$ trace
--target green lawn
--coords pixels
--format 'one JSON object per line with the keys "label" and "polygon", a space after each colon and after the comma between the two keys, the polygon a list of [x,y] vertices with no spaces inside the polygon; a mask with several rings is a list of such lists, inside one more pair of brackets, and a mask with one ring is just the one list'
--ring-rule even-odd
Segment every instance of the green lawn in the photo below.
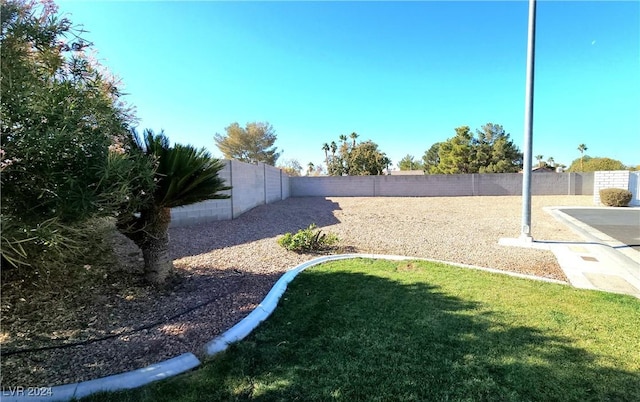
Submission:
{"label": "green lawn", "polygon": [[129,392],[93,396],[90,401],[230,401],[237,400],[282,401],[311,401],[330,400],[353,401],[534,401],[640,401],[640,300],[626,296],[574,289],[567,286],[538,282],[426,262],[399,262],[359,259],[328,263],[305,271],[291,283],[274,314],[251,335],[194,372]]}

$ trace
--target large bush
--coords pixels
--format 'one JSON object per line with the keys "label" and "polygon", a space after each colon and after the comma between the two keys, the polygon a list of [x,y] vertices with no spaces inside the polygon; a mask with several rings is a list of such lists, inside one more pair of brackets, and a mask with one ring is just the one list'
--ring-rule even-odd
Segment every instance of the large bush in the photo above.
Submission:
{"label": "large bush", "polygon": [[617,188],[607,188],[605,189],[600,189],[599,191],[600,199],[601,203],[607,206],[619,207],[623,207],[628,206],[632,198],[632,193],[626,190]]}
{"label": "large bush", "polygon": [[133,119],[131,111],[121,100],[117,80],[87,54],[88,44],[80,38],[69,20],[58,16],[56,6],[51,2],[40,3],[22,0],[3,0],[1,4],[1,51],[0,112],[2,204],[1,209],[2,235],[2,261],[14,266],[32,264],[40,260],[48,263],[57,256],[74,250],[74,242],[82,237],[83,222],[98,216],[116,216],[122,209],[134,208],[143,201],[139,195],[152,193],[154,187],[152,162],[129,152],[132,142],[128,128]]}

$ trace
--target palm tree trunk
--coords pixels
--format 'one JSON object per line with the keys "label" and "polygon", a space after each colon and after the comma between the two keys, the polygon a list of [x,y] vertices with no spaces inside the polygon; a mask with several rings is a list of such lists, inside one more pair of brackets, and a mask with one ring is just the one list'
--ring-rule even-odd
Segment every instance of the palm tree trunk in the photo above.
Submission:
{"label": "palm tree trunk", "polygon": [[142,244],[139,245],[142,251],[144,260],[144,272],[146,280],[156,285],[162,285],[173,272],[173,264],[169,250],[169,238],[168,229],[171,218],[170,208],[163,208],[155,215],[155,219],[147,226],[144,234]]}

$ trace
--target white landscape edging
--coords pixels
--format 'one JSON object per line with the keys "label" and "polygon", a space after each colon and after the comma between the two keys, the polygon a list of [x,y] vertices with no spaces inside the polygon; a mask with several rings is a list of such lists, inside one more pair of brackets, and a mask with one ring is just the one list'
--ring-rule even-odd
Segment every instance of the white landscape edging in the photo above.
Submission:
{"label": "white landscape edging", "polygon": [[[361,258],[393,260],[397,261],[410,260],[417,260],[444,264],[458,267],[508,275],[521,278],[563,284],[568,284],[561,281],[500,270],[425,258],[393,255],[375,254],[342,254],[319,257],[301,264],[283,274],[256,308],[247,316],[235,325],[205,345],[205,353],[210,357],[225,350],[233,343],[242,340],[272,314],[290,282],[301,272],[316,265],[331,261]],[[116,391],[140,387],[155,381],[165,379],[188,371],[200,365],[200,360],[192,353],[185,354],[139,369],[123,373],[83,382],[52,387],[48,395],[32,396],[27,395],[25,390],[21,388],[24,394],[20,395],[17,389],[2,392],[2,401],[10,402],[59,401],[68,401],[74,398],[81,398],[102,391]]]}
{"label": "white landscape edging", "polygon": [[[2,401],[6,402],[39,401],[67,401],[72,399],[85,397],[91,394],[103,391],[116,391],[135,388],[148,384],[154,381],[165,379],[195,368],[201,364],[198,358],[193,353],[186,353],[176,357],[139,369],[123,373],[87,381],[48,388],[43,387],[28,389],[16,388],[2,393]],[[37,396],[28,394],[36,390],[41,394]]]}

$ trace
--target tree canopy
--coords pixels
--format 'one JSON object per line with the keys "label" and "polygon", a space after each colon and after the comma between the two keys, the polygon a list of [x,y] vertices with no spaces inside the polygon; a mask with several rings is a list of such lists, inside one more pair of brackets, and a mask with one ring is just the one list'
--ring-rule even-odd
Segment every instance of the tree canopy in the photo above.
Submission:
{"label": "tree canopy", "polygon": [[456,135],[443,142],[434,144],[424,155],[425,169],[428,173],[437,174],[480,173],[501,173],[518,172],[522,167],[522,154],[510,138],[510,134],[506,133],[500,124],[487,123],[476,131],[476,136],[472,133],[469,126],[461,126],[455,129]]}
{"label": "tree canopy", "polygon": [[419,160],[415,160],[414,156],[407,154],[402,158],[398,164],[398,168],[402,171],[419,170],[423,170],[423,165],[421,161]]}
{"label": "tree canopy", "polygon": [[432,145],[424,154],[422,158],[423,170],[427,173],[433,173],[432,170],[434,171],[439,164],[440,163],[439,150],[441,143],[437,142]]}
{"label": "tree canopy", "polygon": [[283,171],[290,176],[300,176],[303,169],[302,166],[297,159],[286,159],[277,166]]}
{"label": "tree canopy", "polygon": [[575,159],[567,170],[569,172],[590,172],[599,171],[622,170],[630,170],[621,161],[605,157],[592,157],[585,155]]}
{"label": "tree canopy", "polygon": [[352,141],[350,143],[346,135],[341,135],[339,138],[342,144],[338,147],[333,141],[331,145],[332,154],[328,156],[328,171],[329,175],[337,176],[348,175],[381,175],[391,162],[389,158],[382,152],[378,149],[378,145],[370,140],[359,143],[355,142],[359,135],[353,132],[350,136]]}
{"label": "tree canopy", "polygon": [[214,140],[217,146],[227,159],[233,159],[248,163],[256,164],[260,162],[270,165],[275,166],[276,162],[280,155],[274,145],[277,138],[274,128],[267,122],[255,122],[247,123],[243,129],[236,121],[229,126],[225,128],[226,134],[215,133]]}

